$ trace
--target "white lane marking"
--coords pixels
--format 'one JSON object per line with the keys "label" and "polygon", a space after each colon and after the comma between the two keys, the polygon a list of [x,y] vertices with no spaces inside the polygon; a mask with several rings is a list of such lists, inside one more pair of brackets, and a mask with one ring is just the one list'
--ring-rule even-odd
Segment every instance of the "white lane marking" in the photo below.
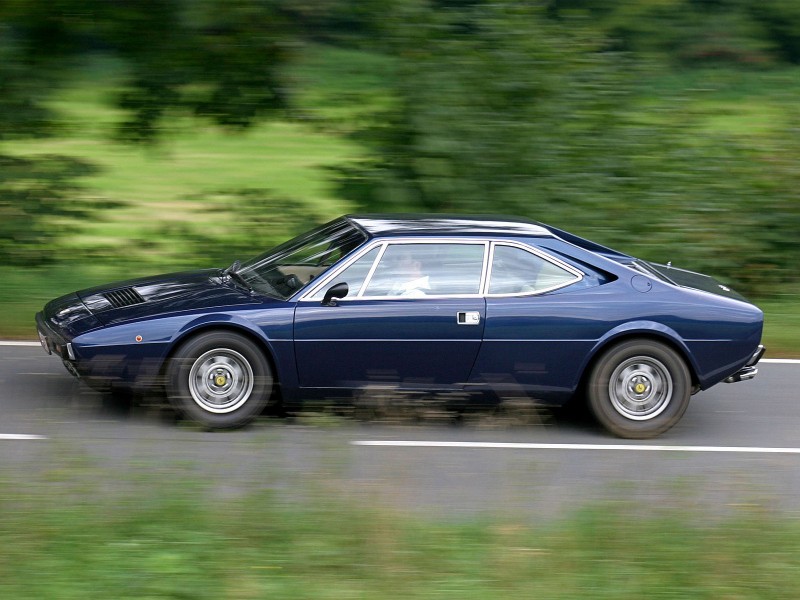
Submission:
{"label": "white lane marking", "polygon": [[631,445],[613,444],[559,444],[535,443],[470,442],[383,440],[359,440],[350,442],[353,446],[361,446],[408,447],[421,448],[468,448],[491,449],[519,449],[564,450],[621,451],[699,452],[714,453],[784,454],[800,454],[800,448],[739,447],[711,446]]}
{"label": "white lane marking", "polygon": [[0,434],[0,440],[43,440],[48,439],[44,436],[25,434]]}
{"label": "white lane marking", "polygon": [[0,346],[15,346],[34,347],[38,346],[41,347],[41,343],[37,341],[38,342],[16,341],[0,341]]}

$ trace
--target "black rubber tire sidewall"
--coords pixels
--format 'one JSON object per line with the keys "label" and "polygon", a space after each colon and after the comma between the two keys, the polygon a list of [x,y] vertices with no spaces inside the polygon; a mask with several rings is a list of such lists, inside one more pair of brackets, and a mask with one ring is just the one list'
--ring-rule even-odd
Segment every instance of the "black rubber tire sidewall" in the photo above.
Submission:
{"label": "black rubber tire sidewall", "polygon": [[[623,342],[607,350],[595,364],[590,374],[587,387],[587,394],[589,406],[597,421],[610,432],[619,437],[633,439],[645,439],[655,437],[665,432],[677,423],[686,411],[691,394],[692,384],[691,375],[685,362],[679,354],[667,345],[653,340],[638,339]],[[651,357],[664,364],[672,379],[672,396],[665,410],[651,419],[640,421],[628,418],[616,410],[612,404],[609,394],[609,382],[614,371],[621,363],[636,356]]]}
{"label": "black rubber tire sidewall", "polygon": [[[260,415],[270,400],[274,383],[272,370],[262,350],[248,338],[236,333],[216,331],[198,334],[182,344],[171,357],[168,365],[166,381],[167,396],[172,406],[186,417],[211,429],[230,429],[244,426]],[[237,352],[247,360],[253,372],[254,381],[252,390],[246,402],[235,410],[227,413],[214,413],[204,409],[192,398],[189,388],[189,374],[195,361],[206,352],[218,348],[225,348]]]}

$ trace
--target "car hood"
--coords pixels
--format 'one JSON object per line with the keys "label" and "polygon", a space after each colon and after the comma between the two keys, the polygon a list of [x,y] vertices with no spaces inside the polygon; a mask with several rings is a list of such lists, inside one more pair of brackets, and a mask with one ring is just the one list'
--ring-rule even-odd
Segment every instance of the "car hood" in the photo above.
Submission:
{"label": "car hood", "polygon": [[75,294],[89,312],[105,325],[125,320],[162,313],[253,303],[257,301],[249,292],[229,282],[218,269],[173,273],[124,281],[79,291]]}
{"label": "car hood", "polygon": [[97,328],[134,319],[182,311],[257,303],[263,300],[230,282],[218,269],[173,273],[118,282],[66,294],[47,303],[42,312],[43,319],[55,330],[68,339]]}

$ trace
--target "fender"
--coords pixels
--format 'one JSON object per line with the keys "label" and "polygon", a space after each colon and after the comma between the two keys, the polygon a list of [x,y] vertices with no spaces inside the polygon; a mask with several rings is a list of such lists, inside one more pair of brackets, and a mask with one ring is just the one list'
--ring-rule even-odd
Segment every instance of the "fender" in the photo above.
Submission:
{"label": "fender", "polygon": [[581,373],[585,373],[589,365],[607,348],[622,338],[645,337],[660,339],[672,346],[682,355],[694,377],[698,377],[699,367],[689,348],[675,330],[659,322],[646,320],[639,320],[623,323],[610,330],[597,341],[588,354],[582,366]]}
{"label": "fender", "polygon": [[262,311],[248,311],[244,314],[236,313],[218,313],[202,315],[187,322],[176,331],[161,362],[184,340],[190,336],[202,331],[221,327],[231,330],[237,330],[254,339],[264,350],[276,371],[275,375],[284,392],[296,388],[296,370],[294,366],[294,352],[291,331],[293,320],[293,310],[287,306],[286,312],[274,309]]}

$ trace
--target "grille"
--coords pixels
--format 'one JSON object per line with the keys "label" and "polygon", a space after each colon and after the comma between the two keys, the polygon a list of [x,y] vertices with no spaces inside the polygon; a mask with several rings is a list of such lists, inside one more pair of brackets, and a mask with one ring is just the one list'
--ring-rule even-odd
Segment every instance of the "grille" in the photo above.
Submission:
{"label": "grille", "polygon": [[102,294],[111,304],[115,308],[119,308],[144,303],[145,299],[133,288],[125,288],[116,290]]}

